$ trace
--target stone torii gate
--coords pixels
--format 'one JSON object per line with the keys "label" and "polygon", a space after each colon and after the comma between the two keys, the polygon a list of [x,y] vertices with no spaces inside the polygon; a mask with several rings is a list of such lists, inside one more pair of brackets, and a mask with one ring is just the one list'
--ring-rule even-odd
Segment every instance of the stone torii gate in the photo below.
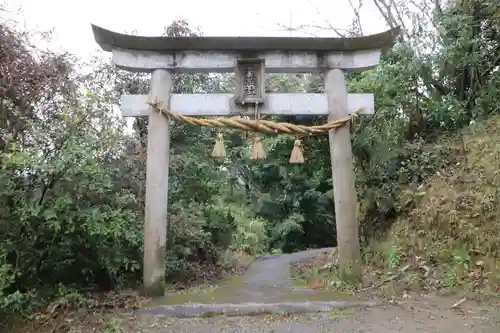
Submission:
{"label": "stone torii gate", "polygon": [[[163,296],[165,288],[165,251],[167,228],[168,173],[170,140],[169,133],[169,119],[148,104],[159,102],[170,111],[186,116],[234,116],[245,112],[249,103],[257,103],[261,114],[306,115],[327,115],[330,122],[356,112],[367,115],[374,113],[374,94],[347,94],[344,71],[361,71],[376,67],[383,52],[392,47],[399,32],[398,28],[374,35],[354,38],[232,37],[145,37],[120,34],[92,25],[94,38],[103,50],[112,52],[113,62],[119,68],[130,71],[151,73],[150,90],[149,95],[123,95],[121,101],[121,110],[124,117],[149,116],[144,237],[144,272],[143,281],[144,293],[149,296]],[[360,247],[358,238],[357,203],[349,125],[328,131],[329,135],[340,269],[343,276],[360,276]],[[239,83],[235,94],[171,94],[172,73],[235,72]],[[265,94],[264,81],[265,73],[319,73],[325,73],[325,94]],[[256,79],[256,88],[250,96],[243,87],[244,77],[250,70]]]}

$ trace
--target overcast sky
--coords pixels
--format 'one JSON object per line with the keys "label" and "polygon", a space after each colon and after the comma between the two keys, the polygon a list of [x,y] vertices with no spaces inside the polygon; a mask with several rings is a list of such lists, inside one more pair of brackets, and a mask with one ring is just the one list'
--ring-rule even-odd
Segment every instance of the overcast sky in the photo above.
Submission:
{"label": "overcast sky", "polygon": [[[54,41],[50,48],[67,51],[84,57],[94,52],[98,47],[93,38],[90,24],[93,23],[107,29],[122,33],[135,31],[140,35],[159,35],[174,19],[185,19],[191,24],[200,28],[205,36],[289,36],[290,32],[279,26],[280,23],[285,26],[314,25],[327,26],[327,22],[337,28],[347,28],[353,16],[348,0],[254,0],[250,1],[218,0],[183,0],[179,1],[143,0],[88,0],[82,1],[60,0],[6,0],[8,8],[12,10],[21,7],[23,15],[15,17],[31,29],[54,29]],[[371,1],[364,1],[368,4],[362,9],[362,18],[364,34],[378,33],[387,29],[384,22]],[[319,36],[334,36],[332,32],[312,30]],[[292,36],[306,36],[293,31]],[[244,8],[244,4],[248,4],[249,8]],[[351,1],[357,4],[357,0]]]}

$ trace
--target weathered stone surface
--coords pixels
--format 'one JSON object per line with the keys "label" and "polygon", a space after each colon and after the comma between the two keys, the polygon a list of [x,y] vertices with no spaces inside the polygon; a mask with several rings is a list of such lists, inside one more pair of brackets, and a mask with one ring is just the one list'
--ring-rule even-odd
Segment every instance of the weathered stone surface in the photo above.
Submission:
{"label": "weathered stone surface", "polygon": [[165,305],[141,310],[141,312],[162,317],[174,317],[178,318],[197,317],[212,317],[221,315],[228,316],[246,316],[268,314],[286,314],[309,313],[329,312],[341,308],[349,308],[359,306],[374,306],[380,303],[372,302],[352,302],[336,301],[326,302],[315,301],[311,302],[292,302],[270,303],[223,304],[187,304],[171,306]]}

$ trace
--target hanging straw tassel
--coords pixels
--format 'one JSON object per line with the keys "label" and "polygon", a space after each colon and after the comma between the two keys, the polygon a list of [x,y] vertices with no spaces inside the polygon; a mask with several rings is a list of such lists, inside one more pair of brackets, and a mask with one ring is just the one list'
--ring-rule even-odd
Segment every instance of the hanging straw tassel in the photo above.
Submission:
{"label": "hanging straw tassel", "polygon": [[215,140],[215,144],[212,152],[212,156],[218,158],[222,158],[226,157],[226,150],[224,144],[223,135],[222,133],[218,133]]}
{"label": "hanging straw tassel", "polygon": [[294,146],[290,157],[289,163],[294,164],[300,164],[304,163],[304,159],[302,147],[302,143],[300,139],[296,139],[294,142]]}
{"label": "hanging straw tassel", "polygon": [[253,140],[252,152],[252,156],[251,159],[254,160],[263,159],[266,157],[263,148],[260,136],[256,135]]}
{"label": "hanging straw tassel", "polygon": [[[252,152],[252,160],[264,159],[266,157],[263,148],[260,136],[257,133],[254,137],[253,141]],[[260,114],[258,108],[258,104],[256,101],[254,109],[255,117],[255,118],[257,122],[257,126],[259,126],[258,122],[260,118]]]}

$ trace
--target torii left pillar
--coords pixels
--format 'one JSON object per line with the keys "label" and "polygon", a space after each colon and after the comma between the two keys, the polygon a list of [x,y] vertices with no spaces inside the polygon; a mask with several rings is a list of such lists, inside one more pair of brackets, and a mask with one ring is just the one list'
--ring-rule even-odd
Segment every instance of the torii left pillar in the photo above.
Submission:
{"label": "torii left pillar", "polygon": [[[170,145],[170,127],[168,118],[150,106],[151,110],[149,115],[148,130],[146,185],[145,212],[144,239],[143,266],[143,291],[145,295],[163,295],[165,291],[165,258],[168,203],[169,169]],[[169,70],[157,69],[152,72],[150,83],[149,101],[168,108],[172,86],[172,75]]]}

